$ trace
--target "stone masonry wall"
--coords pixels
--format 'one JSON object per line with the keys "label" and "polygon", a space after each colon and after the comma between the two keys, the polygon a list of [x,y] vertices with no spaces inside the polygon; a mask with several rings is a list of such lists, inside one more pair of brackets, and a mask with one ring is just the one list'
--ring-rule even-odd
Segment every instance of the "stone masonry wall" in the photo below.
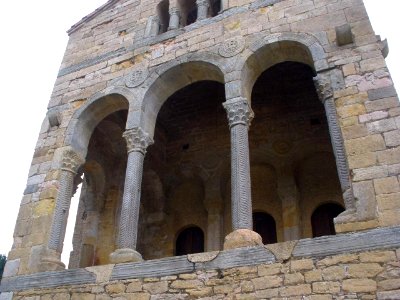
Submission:
{"label": "stone masonry wall", "polygon": [[[207,58],[217,56],[219,64],[224,67],[224,80],[227,98],[243,96],[244,85],[251,85],[242,73],[243,61],[249,57],[257,43],[276,41],[281,37],[293,35],[302,35],[314,40],[321,46],[326,65],[316,65],[315,69],[334,75],[331,81],[337,111],[349,165],[357,212],[357,218],[336,225],[337,232],[346,232],[400,224],[400,109],[399,102],[382,53],[384,45],[374,33],[361,0],[335,0],[231,1],[228,8],[217,16],[152,38],[145,37],[145,28],[148,17],[155,14],[155,3],[151,1],[141,1],[122,0],[87,21],[71,33],[69,42],[49,104],[49,112],[43,123],[29,172],[27,186],[23,196],[15,230],[13,247],[8,256],[9,261],[18,265],[15,275],[35,273],[34,265],[39,258],[40,248],[46,245],[58,190],[60,173],[59,166],[61,154],[67,144],[67,130],[76,120],[72,115],[98,95],[107,95],[110,89],[125,87],[125,78],[139,66],[145,66],[151,75],[142,86],[130,89],[132,95],[130,113],[142,113],[143,104],[148,100],[143,98],[143,92],[174,63],[190,61],[191,56]],[[375,275],[366,278],[346,276],[330,287],[337,295],[346,291],[348,280],[359,280],[361,286],[382,290],[380,285],[368,284],[379,279]],[[231,58],[221,57],[218,52],[222,44],[231,37],[244,40],[243,50]],[[353,42],[342,47],[337,44],[336,26],[350,25]],[[279,276],[278,296],[284,297],[289,287],[279,287],[286,280],[282,272],[267,276]],[[310,282],[299,278],[301,288],[310,293],[319,284]],[[248,276],[249,284],[255,285],[259,270],[254,267]],[[174,86],[165,86],[165,93],[174,93]],[[387,268],[378,262],[371,262],[376,269]],[[174,279],[163,279],[169,290]],[[285,60],[287,51],[274,62]],[[307,273],[294,273],[301,278]],[[319,269],[315,261],[311,269]],[[359,263],[366,263],[358,256]],[[267,65],[261,58],[259,63]],[[354,290],[347,291],[351,293],[358,293]]]}

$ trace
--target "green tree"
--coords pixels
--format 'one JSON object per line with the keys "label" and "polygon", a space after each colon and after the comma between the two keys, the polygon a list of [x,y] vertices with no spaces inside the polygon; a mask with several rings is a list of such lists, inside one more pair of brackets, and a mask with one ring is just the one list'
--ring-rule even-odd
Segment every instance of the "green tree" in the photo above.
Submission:
{"label": "green tree", "polygon": [[0,280],[1,280],[3,273],[6,262],[7,259],[5,255],[0,254]]}

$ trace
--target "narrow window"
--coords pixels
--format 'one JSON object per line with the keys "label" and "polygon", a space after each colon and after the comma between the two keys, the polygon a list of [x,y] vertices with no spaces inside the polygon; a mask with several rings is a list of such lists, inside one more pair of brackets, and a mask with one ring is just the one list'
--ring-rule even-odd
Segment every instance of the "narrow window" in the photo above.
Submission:
{"label": "narrow window", "polygon": [[312,225],[313,237],[317,237],[327,235],[334,235],[335,233],[334,223],[333,219],[339,215],[344,209],[341,205],[333,203],[330,203],[321,205],[316,209],[312,215],[311,220]]}
{"label": "narrow window", "polygon": [[167,0],[162,0],[157,6],[157,12],[159,20],[159,27],[158,34],[160,34],[165,32],[168,30],[170,14],[169,16],[169,1]]}
{"label": "narrow window", "polygon": [[192,226],[183,230],[178,236],[176,242],[176,256],[182,255],[204,252],[204,233],[200,228],[196,226]]}
{"label": "narrow window", "polygon": [[273,217],[267,213],[261,212],[254,212],[253,215],[253,230],[259,234],[260,234],[262,238],[263,244],[268,244],[277,243],[276,225],[275,221]]}
{"label": "narrow window", "polygon": [[179,3],[181,14],[181,24],[182,26],[186,26],[196,22],[197,18],[197,7],[196,0],[180,0]]}

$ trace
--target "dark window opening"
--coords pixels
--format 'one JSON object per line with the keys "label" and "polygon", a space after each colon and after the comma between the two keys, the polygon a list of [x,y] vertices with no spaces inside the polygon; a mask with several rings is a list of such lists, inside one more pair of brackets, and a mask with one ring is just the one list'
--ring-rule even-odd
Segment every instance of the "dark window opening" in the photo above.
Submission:
{"label": "dark window opening", "polygon": [[334,221],[332,220],[340,214],[345,209],[340,205],[333,203],[327,203],[329,204],[324,204],[320,206],[316,209],[312,215],[311,220],[312,225],[313,237],[316,237],[328,235],[334,235],[336,234],[334,226]]}
{"label": "dark window opening", "polygon": [[164,0],[160,2],[157,7],[157,12],[159,20],[159,30],[158,34],[160,34],[166,32],[168,29],[170,16],[169,11],[169,2],[168,0]]}
{"label": "dark window opening", "polygon": [[260,234],[262,238],[263,244],[268,244],[277,243],[276,225],[275,221],[273,217],[267,213],[261,212],[254,212],[253,215],[253,230],[259,234]]}
{"label": "dark window opening", "polygon": [[176,256],[196,253],[204,252],[204,234],[202,230],[198,227],[193,226],[185,229],[179,234],[176,243]]}
{"label": "dark window opening", "polygon": [[210,8],[209,15],[212,17],[216,16],[221,10],[221,0],[211,0],[210,3]]}

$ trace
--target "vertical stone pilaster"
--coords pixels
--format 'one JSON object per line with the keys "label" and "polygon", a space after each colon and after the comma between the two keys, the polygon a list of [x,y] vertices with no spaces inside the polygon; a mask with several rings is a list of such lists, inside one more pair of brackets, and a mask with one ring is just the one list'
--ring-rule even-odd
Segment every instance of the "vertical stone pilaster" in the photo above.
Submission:
{"label": "vertical stone pilaster", "polygon": [[232,202],[232,224],[233,230],[242,229],[247,229],[252,230],[252,214],[251,191],[250,168],[248,134],[250,123],[253,117],[253,113],[247,102],[247,100],[243,98],[238,98],[233,101],[225,102],[224,107],[227,112],[231,136],[231,180]]}
{"label": "vertical stone pilaster", "polygon": [[152,139],[142,129],[138,127],[126,131],[122,136],[126,139],[128,152],[128,159],[125,180],[124,191],[120,219],[118,245],[118,249],[113,253],[110,256],[111,261],[115,263],[141,260],[140,254],[136,252],[138,226],[140,203],[141,187],[144,157],[146,152],[147,147],[153,143]]}
{"label": "vertical stone pilaster", "polygon": [[169,9],[170,17],[168,30],[173,30],[179,28],[180,11],[179,10],[177,7],[173,7]]}
{"label": "vertical stone pilaster", "polygon": [[61,254],[63,248],[63,244],[67,223],[70,205],[74,190],[74,178],[80,166],[84,163],[84,159],[80,157],[77,153],[72,150],[68,150],[64,152],[62,162],[60,178],[59,189],[57,196],[55,209],[49,237],[48,248],[56,251]]}
{"label": "vertical stone pilaster", "polygon": [[206,19],[207,17],[209,7],[209,3],[208,0],[196,0],[197,10],[197,21],[200,21]]}
{"label": "vertical stone pilaster", "polygon": [[356,212],[355,201],[350,178],[349,169],[344,146],[343,138],[337,116],[335,102],[334,103],[333,91],[328,78],[321,75],[319,75],[314,78],[314,83],[320,100],[324,105],[326,115],[333,149],[336,162],[336,166],[343,195],[346,211],[341,214],[336,218],[336,222],[355,221],[356,216],[355,215]]}

